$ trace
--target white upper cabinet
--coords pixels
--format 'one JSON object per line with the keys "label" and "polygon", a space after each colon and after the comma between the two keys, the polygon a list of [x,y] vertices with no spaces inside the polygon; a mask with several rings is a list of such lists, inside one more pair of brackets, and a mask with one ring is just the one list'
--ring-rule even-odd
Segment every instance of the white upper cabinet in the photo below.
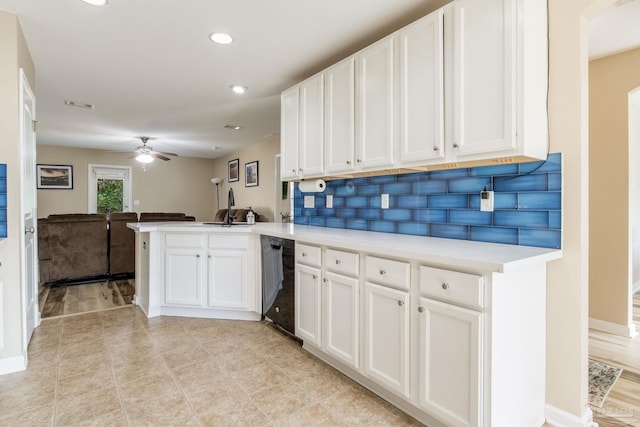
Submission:
{"label": "white upper cabinet", "polygon": [[445,56],[446,90],[446,136],[447,150],[451,150],[447,161],[468,161],[517,156],[545,158],[547,149],[546,118],[547,57],[546,36],[546,2],[527,2],[523,0],[456,0],[445,8]]}
{"label": "white upper cabinet", "polygon": [[427,161],[440,160],[444,158],[444,110],[443,87],[443,10],[440,9],[400,30],[399,35],[399,126],[399,144],[401,165],[416,163],[423,164]]}
{"label": "white upper cabinet", "polygon": [[355,57],[350,57],[325,70],[325,139],[326,161],[326,172],[330,174],[335,173],[350,172],[355,171]]}
{"label": "white upper cabinet", "polygon": [[281,96],[281,177],[283,180],[288,179],[295,179],[299,177],[299,169],[298,152],[299,142],[299,88],[296,86],[283,92]]}
{"label": "white upper cabinet", "polygon": [[357,100],[356,104],[357,116],[357,148],[356,167],[366,169],[392,166],[395,142],[394,120],[395,90],[394,86],[395,78],[395,57],[394,53],[397,36],[393,34],[362,50],[356,55],[357,63],[357,87],[356,92]]}
{"label": "white upper cabinet", "polygon": [[299,158],[300,176],[307,177],[322,176],[324,173],[324,74],[319,74],[303,82],[300,86],[300,101],[299,105],[300,109],[299,114],[300,121],[299,136]]}

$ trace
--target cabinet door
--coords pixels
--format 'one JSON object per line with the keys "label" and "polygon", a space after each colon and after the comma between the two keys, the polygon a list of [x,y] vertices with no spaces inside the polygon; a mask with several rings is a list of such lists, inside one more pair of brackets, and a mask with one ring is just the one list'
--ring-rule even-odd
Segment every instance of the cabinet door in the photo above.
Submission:
{"label": "cabinet door", "polygon": [[394,116],[395,112],[394,107],[395,98],[394,81],[394,69],[395,61],[394,46],[396,40],[395,36],[390,36],[366,48],[357,54],[358,67],[357,72],[358,79],[357,83],[358,143],[357,168],[374,168],[393,165],[393,150],[395,145]]}
{"label": "cabinet door", "polygon": [[208,254],[208,305],[212,307],[242,309],[248,309],[247,305],[247,274],[248,268],[246,251],[236,250],[210,250]]}
{"label": "cabinet door", "polygon": [[321,176],[324,172],[324,74],[319,74],[307,80],[300,84],[300,108],[299,115],[300,119],[299,138],[299,159],[300,175],[306,177]]}
{"label": "cabinet door", "polygon": [[325,273],[324,284],[324,293],[323,304],[325,321],[323,330],[325,351],[356,369],[359,367],[359,302],[359,280],[332,273]]}
{"label": "cabinet door", "polygon": [[457,157],[481,153],[516,149],[515,80],[516,65],[515,56],[515,15],[514,0],[490,0],[479,2],[475,0],[457,0],[451,4],[453,22],[445,27],[452,29],[452,34],[448,35],[452,40],[451,63],[447,73],[453,77],[452,98],[449,103],[452,107],[453,120],[451,132],[447,132],[448,146],[452,147]]}
{"label": "cabinet door", "polygon": [[298,264],[296,264],[295,281],[295,334],[306,343],[311,343],[317,346],[321,346],[321,302],[320,269]]}
{"label": "cabinet door", "polygon": [[444,150],[443,51],[443,11],[439,9],[401,30],[399,36],[400,64],[399,68],[400,92],[400,122],[399,126],[400,142],[400,158],[403,163],[418,162],[444,158]]}
{"label": "cabinet door", "polygon": [[482,378],[482,342],[481,337],[483,314],[478,312],[420,297],[420,314],[419,393],[420,405],[450,425],[458,427],[479,426],[481,418],[481,407],[480,402]]}
{"label": "cabinet door", "polygon": [[365,373],[370,377],[393,391],[400,394],[406,398],[410,398],[409,371],[409,294],[406,292],[366,282],[365,287],[365,345],[364,349],[365,367]]}
{"label": "cabinet door", "polygon": [[203,266],[203,252],[201,249],[171,248],[167,248],[165,252],[165,303],[168,305],[176,305],[201,306],[203,302],[202,296],[204,283]]}
{"label": "cabinet door", "polygon": [[299,142],[299,89],[297,86],[282,92],[281,98],[281,179],[288,179],[297,178],[299,174],[298,150]]}
{"label": "cabinet door", "polygon": [[325,133],[326,169],[327,173],[346,172],[353,171],[355,167],[354,163],[355,143],[355,57],[349,57],[325,71]]}

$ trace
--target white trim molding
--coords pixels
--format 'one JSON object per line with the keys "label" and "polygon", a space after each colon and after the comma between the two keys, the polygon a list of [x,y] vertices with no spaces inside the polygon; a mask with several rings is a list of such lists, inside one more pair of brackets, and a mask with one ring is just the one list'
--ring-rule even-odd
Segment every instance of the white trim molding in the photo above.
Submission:
{"label": "white trim molding", "polygon": [[631,338],[635,337],[638,333],[636,330],[635,325],[632,323],[625,325],[614,323],[593,318],[589,318],[589,328],[601,331],[620,336]]}
{"label": "white trim molding", "polygon": [[593,421],[593,415],[591,409],[586,408],[581,418],[575,415],[567,412],[546,403],[545,408],[545,415],[547,424],[556,427],[592,427],[597,426]]}
{"label": "white trim molding", "polygon": [[15,357],[11,357],[0,359],[0,375],[2,375],[20,371],[26,370],[27,366],[27,361],[26,356],[17,356]]}

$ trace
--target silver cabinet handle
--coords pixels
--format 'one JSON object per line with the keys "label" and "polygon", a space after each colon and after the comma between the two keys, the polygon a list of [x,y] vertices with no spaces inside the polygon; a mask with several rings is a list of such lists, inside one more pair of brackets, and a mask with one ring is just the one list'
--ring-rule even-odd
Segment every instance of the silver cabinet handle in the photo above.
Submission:
{"label": "silver cabinet handle", "polygon": [[147,244],[146,242],[142,242],[142,248],[145,249],[147,248]]}
{"label": "silver cabinet handle", "polygon": [[300,170],[298,171],[303,172],[303,169],[301,168],[298,169]]}
{"label": "silver cabinet handle", "polygon": [[210,259],[213,257],[210,255],[208,255],[208,258]]}
{"label": "silver cabinet handle", "polygon": [[312,275],[312,277],[314,280],[317,279],[317,275],[313,274],[315,275]]}
{"label": "silver cabinet handle", "polygon": [[421,314],[422,313],[425,311],[425,308],[421,306],[419,308],[418,306],[418,310]]}
{"label": "silver cabinet handle", "polygon": [[199,258],[200,258],[200,254],[197,254],[196,257]]}
{"label": "silver cabinet handle", "polygon": [[382,269],[379,271],[380,276],[381,275],[385,275],[386,274],[386,270]]}
{"label": "silver cabinet handle", "polygon": [[336,266],[337,265],[341,264],[341,261],[337,259],[335,261]]}
{"label": "silver cabinet handle", "polygon": [[29,233],[34,234],[35,230],[35,228],[34,227],[30,227],[25,229],[25,234]]}
{"label": "silver cabinet handle", "polygon": [[302,257],[307,257],[307,255],[304,251],[302,254]]}
{"label": "silver cabinet handle", "polygon": [[404,306],[405,302],[403,300],[399,300],[397,301],[398,305],[399,306]]}
{"label": "silver cabinet handle", "polygon": [[323,278],[323,282],[326,283],[328,282],[328,279],[327,278]]}
{"label": "silver cabinet handle", "polygon": [[450,285],[449,284],[445,282],[444,284],[443,282],[441,286],[443,290],[445,290],[449,289]]}
{"label": "silver cabinet handle", "polygon": [[357,163],[361,163],[363,161],[361,159],[357,159]]}
{"label": "silver cabinet handle", "polygon": [[349,159],[346,163],[348,165],[350,165],[352,163]]}
{"label": "silver cabinet handle", "polygon": [[440,150],[440,147],[434,145],[433,147],[433,151],[436,152]]}
{"label": "silver cabinet handle", "polygon": [[292,173],[296,173],[296,169],[292,169]]}
{"label": "silver cabinet handle", "polygon": [[460,148],[460,144],[456,143],[454,143],[453,146],[455,148]]}

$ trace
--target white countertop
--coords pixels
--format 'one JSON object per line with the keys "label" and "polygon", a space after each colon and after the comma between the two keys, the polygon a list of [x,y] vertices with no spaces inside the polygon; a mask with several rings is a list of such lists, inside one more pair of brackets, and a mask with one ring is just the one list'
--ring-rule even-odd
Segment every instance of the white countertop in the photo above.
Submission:
{"label": "white countertop", "polygon": [[469,269],[506,273],[524,267],[556,260],[562,257],[562,250],[460,240],[375,232],[275,223],[257,223],[253,225],[238,224],[230,227],[217,224],[209,224],[193,222],[152,222],[150,223],[130,223],[126,225],[137,232],[167,231],[176,232],[195,232],[250,233],[274,236],[319,245],[324,245],[349,250],[384,255],[396,258],[402,258]]}

